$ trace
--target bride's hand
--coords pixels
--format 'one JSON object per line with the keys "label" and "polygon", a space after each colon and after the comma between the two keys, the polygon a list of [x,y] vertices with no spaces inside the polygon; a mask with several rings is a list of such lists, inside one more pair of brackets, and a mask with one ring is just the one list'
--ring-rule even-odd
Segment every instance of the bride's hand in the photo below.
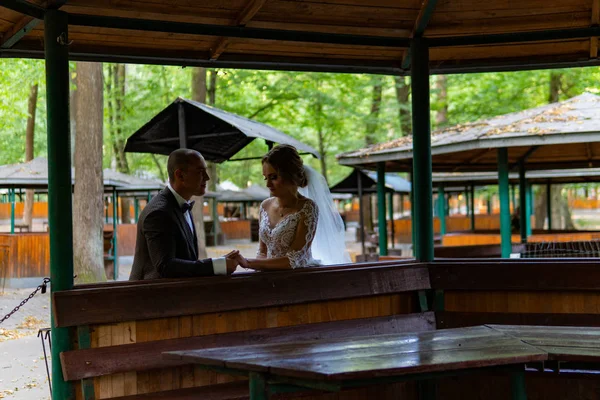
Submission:
{"label": "bride's hand", "polygon": [[240,254],[238,254],[236,258],[236,260],[240,266],[247,269],[248,267],[249,269],[249,263],[247,259]]}

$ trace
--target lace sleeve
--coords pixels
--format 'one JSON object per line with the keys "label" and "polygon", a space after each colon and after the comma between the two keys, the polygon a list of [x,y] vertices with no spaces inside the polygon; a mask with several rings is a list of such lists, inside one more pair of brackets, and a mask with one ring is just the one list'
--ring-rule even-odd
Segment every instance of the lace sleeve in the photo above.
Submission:
{"label": "lace sleeve", "polygon": [[301,217],[298,226],[294,242],[286,255],[289,259],[290,265],[292,269],[304,267],[308,266],[312,261],[312,255],[310,250],[312,242],[314,238],[318,221],[318,209],[314,203],[309,200],[305,204],[300,213]]}
{"label": "lace sleeve", "polygon": [[[267,257],[266,248],[261,238],[259,236],[259,244],[256,255],[257,258],[265,258]],[[259,229],[260,231],[263,221],[263,213],[267,211],[264,210],[264,205],[266,201],[265,199],[261,204],[260,206],[259,213]]]}

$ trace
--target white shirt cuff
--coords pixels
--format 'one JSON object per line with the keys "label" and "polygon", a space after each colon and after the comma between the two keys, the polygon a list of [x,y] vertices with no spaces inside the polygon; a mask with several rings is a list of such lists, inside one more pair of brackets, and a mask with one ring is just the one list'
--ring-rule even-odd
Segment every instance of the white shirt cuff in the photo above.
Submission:
{"label": "white shirt cuff", "polygon": [[227,275],[227,268],[225,256],[220,258],[212,258],[214,276],[215,275]]}

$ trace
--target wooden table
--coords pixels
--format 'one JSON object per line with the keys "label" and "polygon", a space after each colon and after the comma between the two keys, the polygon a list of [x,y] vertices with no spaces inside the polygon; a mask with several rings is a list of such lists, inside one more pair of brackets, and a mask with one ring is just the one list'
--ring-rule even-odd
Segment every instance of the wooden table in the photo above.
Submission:
{"label": "wooden table", "polygon": [[249,376],[250,400],[266,400],[270,394],[286,391],[311,389],[337,391],[346,388],[409,380],[431,380],[439,377],[499,368],[511,373],[513,399],[526,399],[524,372],[526,363],[542,362],[548,360],[548,352],[521,340],[510,331],[497,326],[479,326],[408,334],[395,334],[267,345],[244,346],[163,353],[163,357],[186,361],[217,371]]}

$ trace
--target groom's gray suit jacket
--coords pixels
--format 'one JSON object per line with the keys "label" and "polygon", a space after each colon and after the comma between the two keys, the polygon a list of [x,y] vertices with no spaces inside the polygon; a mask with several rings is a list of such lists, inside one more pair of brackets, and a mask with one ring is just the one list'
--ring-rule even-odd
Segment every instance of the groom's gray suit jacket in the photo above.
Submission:
{"label": "groom's gray suit jacket", "polygon": [[198,260],[197,236],[195,230],[190,228],[176,199],[169,189],[165,188],[149,202],[140,215],[137,226],[136,246],[133,264],[129,280],[207,276],[214,275],[212,259]]}

